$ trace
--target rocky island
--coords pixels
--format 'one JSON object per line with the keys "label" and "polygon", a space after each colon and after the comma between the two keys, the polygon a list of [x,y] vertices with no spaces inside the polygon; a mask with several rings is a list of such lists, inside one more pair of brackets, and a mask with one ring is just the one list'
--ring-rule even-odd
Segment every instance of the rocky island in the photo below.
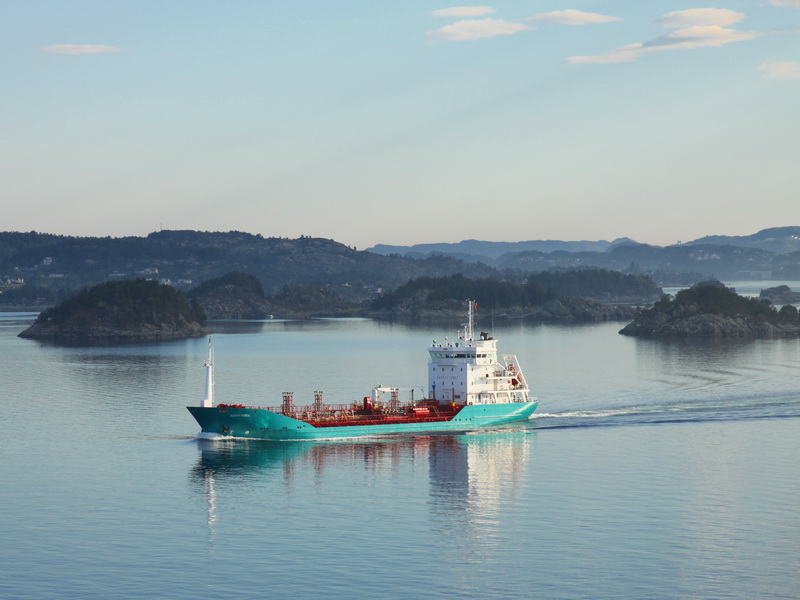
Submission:
{"label": "rocky island", "polygon": [[168,285],[142,279],[106,282],[80,292],[41,313],[32,326],[19,334],[20,337],[61,341],[155,340],[194,337],[207,334],[201,323],[207,318],[201,306],[193,301],[189,301],[184,294]]}
{"label": "rocky island", "polygon": [[792,291],[786,284],[774,287],[768,288],[760,290],[759,298],[767,300],[774,304],[791,304],[800,303],[800,292]]}
{"label": "rocky island", "polygon": [[645,311],[619,332],[624,335],[652,338],[698,337],[734,337],[743,338],[774,337],[794,337],[800,335],[800,320],[797,309],[790,305],[783,306],[779,311],[766,300],[744,297],[718,282],[704,282],[677,293],[674,297],[666,295],[649,309]]}

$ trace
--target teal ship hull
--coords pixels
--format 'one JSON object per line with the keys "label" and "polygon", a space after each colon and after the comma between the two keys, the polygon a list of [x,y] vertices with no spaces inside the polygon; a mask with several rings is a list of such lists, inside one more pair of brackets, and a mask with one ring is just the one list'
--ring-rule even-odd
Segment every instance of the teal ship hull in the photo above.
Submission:
{"label": "teal ship hull", "polygon": [[516,356],[511,354],[498,355],[497,340],[483,331],[476,340],[474,329],[474,311],[478,305],[472,300],[466,300],[468,321],[456,341],[432,342],[428,350],[428,386],[420,400],[414,400],[414,388],[405,388],[409,393],[408,400],[401,400],[399,387],[374,386],[371,394],[356,402],[336,405],[324,404],[322,391],[315,391],[313,405],[294,405],[293,392],[283,392],[281,407],[252,407],[237,403],[214,404],[214,355],[210,337],[206,372],[205,395],[200,406],[187,407],[201,427],[201,435],[270,440],[316,440],[443,432],[463,432],[528,420],[537,407],[536,397],[529,395],[529,388]]}
{"label": "teal ship hull", "polygon": [[412,433],[461,432],[527,420],[537,408],[537,401],[519,403],[476,405],[465,406],[448,420],[349,425],[340,425],[332,427],[317,427],[307,422],[262,408],[252,407],[186,407],[201,426],[202,433],[230,437],[281,441],[296,440],[313,440],[395,435]]}

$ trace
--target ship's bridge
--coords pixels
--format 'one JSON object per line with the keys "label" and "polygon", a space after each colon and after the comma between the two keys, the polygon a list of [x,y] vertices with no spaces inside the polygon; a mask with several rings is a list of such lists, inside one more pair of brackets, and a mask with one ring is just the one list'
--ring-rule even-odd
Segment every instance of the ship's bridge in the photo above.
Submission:
{"label": "ship's bridge", "polygon": [[496,340],[487,337],[485,340],[471,340],[452,343],[437,344],[436,342],[429,348],[429,352],[432,363],[450,364],[455,363],[464,364],[468,363],[483,364],[488,364],[497,359]]}
{"label": "ship's bridge", "polygon": [[470,315],[470,321],[457,341],[434,342],[429,348],[430,359],[429,366],[428,391],[429,397],[440,402],[464,405],[473,404],[489,404],[528,401],[528,389],[515,355],[504,355],[498,361],[497,340],[482,332],[477,340],[472,338],[472,320]]}

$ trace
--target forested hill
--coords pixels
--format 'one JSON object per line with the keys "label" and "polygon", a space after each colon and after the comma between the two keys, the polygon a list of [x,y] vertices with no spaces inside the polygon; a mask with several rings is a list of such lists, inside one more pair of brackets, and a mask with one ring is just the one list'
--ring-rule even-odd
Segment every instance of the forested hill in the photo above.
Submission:
{"label": "forested hill", "polygon": [[305,237],[289,239],[235,232],[161,231],[144,237],[104,238],[63,236],[37,233],[0,233],[0,277],[8,279],[23,278],[26,285],[49,290],[76,290],[108,280],[142,277],[168,281],[180,289],[189,289],[207,280],[235,271],[251,273],[260,281],[266,294],[278,293],[285,286],[304,285],[345,286],[356,295],[368,287],[395,287],[415,277],[445,275],[460,272],[473,277],[487,276],[497,271],[480,264],[469,265],[451,257],[433,257],[426,259],[411,259],[394,256],[383,256],[355,249],[329,239]]}
{"label": "forested hill", "polygon": [[519,283],[491,278],[479,279],[468,279],[459,274],[440,278],[425,277],[413,280],[373,301],[370,305],[370,315],[380,317],[453,317],[463,314],[463,299],[468,298],[476,300],[486,313],[499,317],[519,317],[540,321],[585,321],[630,319],[638,312],[630,305],[603,304],[586,299],[587,291],[618,296],[659,297],[662,291],[649,279],[637,276],[597,270],[559,273],[543,273]]}
{"label": "forested hill", "polygon": [[[168,283],[183,291],[233,271],[250,273],[258,279],[267,295],[279,293],[287,286],[327,286],[354,302],[374,297],[379,289],[394,289],[412,279],[423,277],[440,277],[460,273],[470,278],[503,278],[520,282],[532,273],[592,268],[646,275],[662,285],[688,284],[705,279],[794,279],[800,276],[800,239],[798,227],[775,228],[740,238],[715,237],[663,248],[617,239],[603,251],[562,251],[549,244],[550,252],[535,250],[507,253],[498,257],[473,255],[488,244],[494,253],[507,246],[475,241],[457,256],[438,253],[414,256],[361,251],[329,239],[305,237],[294,239],[267,237],[240,232],[158,231],[145,237],[103,238],[10,232],[0,233],[0,301],[5,305],[52,304],[79,289],[105,281],[142,277]],[[610,298],[592,293],[589,297],[606,301]]]}
{"label": "forested hill", "polygon": [[[352,306],[420,278],[440,278],[458,274],[468,279],[492,279],[520,284],[533,277],[544,290],[554,288],[562,295],[583,297],[604,302],[642,303],[658,299],[660,292],[651,279],[598,269],[570,270],[566,272],[532,274],[530,269],[499,269],[480,263],[469,263],[454,257],[435,255],[424,258],[412,258],[393,255],[386,256],[358,250],[332,240],[306,237],[295,239],[271,238],[240,232],[159,231],[144,237],[105,238],[75,237],[36,233],[0,233],[0,300],[4,305],[17,307],[50,306],[84,288],[104,282],[144,278],[171,284],[178,289],[186,291],[233,272],[251,275],[260,286],[253,297],[284,295],[297,285],[308,289],[325,287]],[[270,312],[258,300],[258,310]]]}

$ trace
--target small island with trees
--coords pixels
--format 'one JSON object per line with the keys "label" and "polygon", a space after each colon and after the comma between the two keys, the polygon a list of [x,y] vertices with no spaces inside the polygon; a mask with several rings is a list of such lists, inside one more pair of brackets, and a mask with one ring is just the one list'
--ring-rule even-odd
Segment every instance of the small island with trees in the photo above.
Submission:
{"label": "small island with trees", "polygon": [[207,333],[202,324],[206,317],[204,310],[196,301],[190,301],[185,294],[168,285],[143,279],[118,281],[109,281],[84,290],[41,312],[34,324],[19,334],[19,337],[60,341],[148,340],[176,339],[201,336]]}
{"label": "small island with trees", "polygon": [[661,290],[648,278],[599,270],[542,273],[519,282],[490,278],[471,279],[461,275],[417,278],[368,302],[355,303],[322,286],[287,286],[275,296],[266,296],[257,277],[238,271],[207,281],[186,294],[167,284],[141,279],[105,282],[86,289],[43,311],[30,328],[20,333],[20,337],[72,342],[178,339],[205,335],[205,319],[269,319],[273,312],[288,318],[330,315],[396,319],[449,319],[461,316],[463,298],[474,298],[492,319],[517,319],[533,322],[573,323],[618,320],[631,321],[620,333],[640,337],[781,337],[800,336],[800,313],[791,303],[776,309],[767,299],[743,297],[717,281],[703,282],[672,296],[665,294],[648,309],[641,310],[631,304],[603,303],[572,295],[582,293],[588,287],[612,297],[651,297]]}
{"label": "small island with trees", "polygon": [[221,277],[208,280],[187,293],[188,298],[195,300],[203,307],[209,319],[216,320],[242,319],[255,320],[269,319],[276,315],[281,318],[336,317],[350,317],[358,315],[361,307],[358,303],[349,301],[333,290],[325,286],[313,285],[284,286],[283,290],[272,296],[266,296],[261,283],[253,274],[241,272],[229,272]]}
{"label": "small island with trees", "polygon": [[659,297],[660,289],[648,278],[595,269],[533,275],[521,282],[492,278],[471,279],[461,274],[414,279],[369,301],[355,301],[326,286],[307,285],[287,286],[273,296],[266,296],[258,278],[249,273],[233,272],[207,281],[186,293],[166,284],[144,279],[108,281],[83,290],[42,311],[32,326],[21,333],[20,337],[75,342],[177,339],[205,335],[205,319],[267,319],[275,315],[284,318],[305,318],[317,316],[355,316],[396,319],[436,319],[462,318],[464,298],[475,298],[494,319],[521,319],[537,322],[578,322],[633,319],[637,311],[631,304],[605,304],[579,296],[590,290],[607,298],[644,300]]}
{"label": "small island with trees", "polygon": [[717,281],[698,283],[691,288],[680,291],[675,296],[665,295],[649,309],[645,311],[619,332],[624,335],[652,338],[717,337],[754,338],[761,337],[791,337],[800,336],[800,318],[797,308],[787,303],[778,310],[767,300],[744,297]]}
{"label": "small island with trees", "polygon": [[543,273],[529,278],[523,283],[491,278],[471,279],[459,274],[439,278],[426,277],[415,279],[396,289],[384,294],[370,303],[367,315],[376,318],[400,318],[423,319],[460,317],[463,313],[462,303],[465,298],[474,298],[483,311],[497,319],[520,319],[532,322],[552,322],[569,323],[632,319],[638,311],[633,306],[624,304],[606,304],[568,294],[580,292],[580,286],[591,280],[595,289],[608,288],[618,295],[635,292],[639,297],[657,295],[660,290],[652,281],[640,277],[599,270],[587,270],[558,273]]}

